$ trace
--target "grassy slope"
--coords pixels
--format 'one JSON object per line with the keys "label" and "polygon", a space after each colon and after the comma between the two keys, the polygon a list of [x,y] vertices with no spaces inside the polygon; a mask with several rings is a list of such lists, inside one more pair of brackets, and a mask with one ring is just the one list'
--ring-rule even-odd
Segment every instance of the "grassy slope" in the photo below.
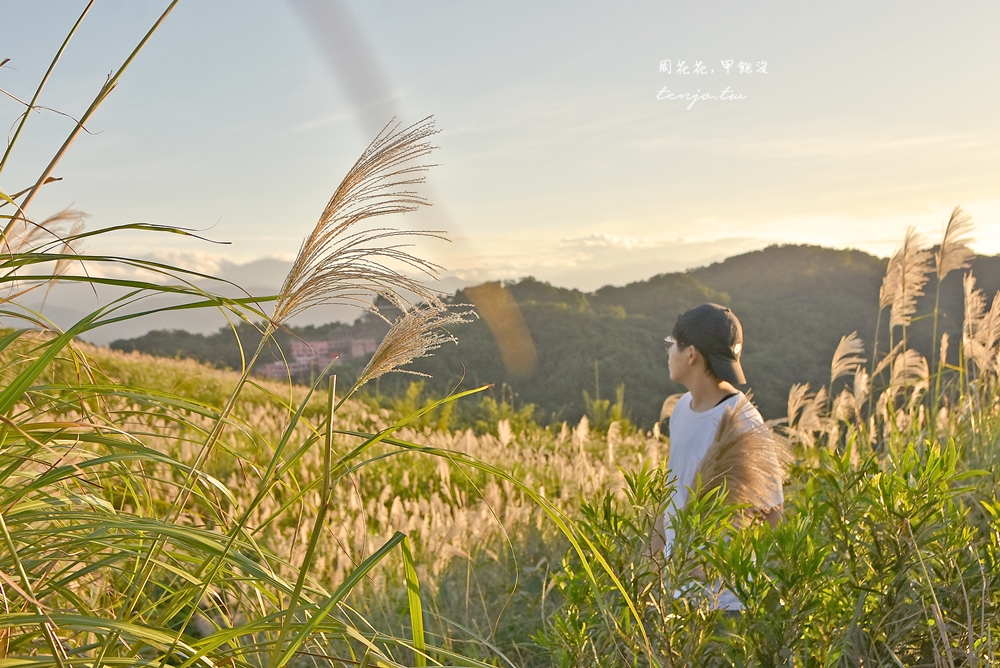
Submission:
{"label": "grassy slope", "polygon": [[[493,476],[431,456],[406,453],[369,463],[336,488],[320,569],[328,580],[334,583],[396,531],[406,531],[412,542],[427,605],[434,615],[427,620],[432,632],[456,635],[449,618],[500,645],[523,665],[536,665],[542,654],[529,637],[539,630],[546,579],[568,546],[534,503],[513,486]],[[588,433],[581,439],[531,425],[506,442],[489,433],[478,437],[470,431],[447,432],[419,424],[398,433],[402,437],[425,446],[458,450],[496,465],[530,485],[572,515],[582,499],[622,490],[624,470],[637,469],[644,458],[662,460],[667,454],[665,441],[634,433],[618,438],[610,449],[603,433]],[[165,359],[137,353],[125,353],[83,344],[79,347],[109,379],[158,392],[172,393],[214,406],[222,405],[238,376],[191,360]],[[352,596],[352,605],[380,627],[408,634],[397,559],[392,555],[387,566],[378,568]],[[244,391],[236,412],[245,420],[248,432],[273,445],[284,419],[275,402],[304,398],[305,388],[264,382]],[[338,415],[338,425],[346,429],[384,429],[396,416],[362,400],[349,402]],[[296,525],[272,527],[261,538],[270,548],[296,562],[303,550]],[[210,468],[234,493],[240,506],[253,488],[231,458],[223,457]],[[292,480],[315,479],[319,454],[311,452],[292,472]],[[230,445],[243,452],[250,444],[240,436],[241,430],[230,430]],[[320,418],[322,397],[310,402],[312,417]],[[338,442],[338,450],[356,442],[343,436]],[[306,506],[316,504],[310,495]]]}

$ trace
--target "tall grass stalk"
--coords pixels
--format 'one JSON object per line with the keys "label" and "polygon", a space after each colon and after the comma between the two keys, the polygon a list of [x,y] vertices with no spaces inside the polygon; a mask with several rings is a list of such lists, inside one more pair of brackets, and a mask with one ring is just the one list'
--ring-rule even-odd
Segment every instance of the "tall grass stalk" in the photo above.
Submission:
{"label": "tall grass stalk", "polygon": [[[169,6],[97,94],[32,186],[2,197],[4,257],[0,258],[0,283],[17,289],[4,300],[3,314],[45,331],[15,330],[0,336],[0,414],[0,527],[6,550],[0,557],[4,606],[0,615],[5,659],[45,665],[182,665],[282,666],[302,655],[336,658],[330,650],[363,648],[365,663],[396,666],[391,647],[409,648],[419,665],[436,652],[450,660],[460,657],[446,648],[432,649],[420,630],[419,590],[407,536],[397,532],[327,589],[315,567],[327,534],[335,486],[371,462],[364,454],[408,423],[406,419],[361,437],[362,444],[337,459],[334,449],[335,388],[331,386],[325,417],[310,423],[309,393],[283,417],[283,429],[265,464],[232,448],[230,432],[256,434],[256,428],[236,415],[263,347],[289,318],[318,303],[363,300],[362,294],[378,294],[403,307],[414,296],[427,304],[404,310],[362,382],[399,368],[449,339],[438,330],[462,316],[449,313],[433,292],[390,265],[399,263],[433,276],[436,266],[408,252],[401,239],[440,234],[359,227],[374,216],[406,212],[425,202],[413,189],[427,166],[411,163],[429,153],[433,124],[428,118],[407,128],[389,124],[349,172],[302,248],[283,289],[275,296],[226,298],[198,285],[212,277],[157,262],[78,252],[83,240],[129,230],[194,236],[182,228],[132,224],[94,230],[56,230],[58,220],[35,222],[29,207],[79,134],[177,2]],[[240,319],[262,319],[263,339],[220,403],[198,403],[178,394],[128,386],[106,376],[75,338],[99,327],[155,313],[217,307]],[[410,602],[414,631],[409,639],[373,632],[344,614],[343,601],[374,568],[400,548],[415,595]],[[56,280],[120,289],[124,292],[63,331],[16,299]],[[0,164],[4,168],[60,57],[91,7],[88,3],[19,118]],[[305,553],[280,554],[263,538],[304,515]],[[249,500],[210,473],[218,457],[232,458],[245,470],[244,484],[260,480]],[[153,272],[165,281],[95,277],[85,267],[103,263]],[[323,442],[324,461],[319,477],[297,471],[317,441]],[[153,294],[175,297],[173,305],[133,310]],[[311,495],[318,490],[320,503],[311,510]],[[267,301],[275,303],[270,317],[262,308]]]}
{"label": "tall grass stalk", "polygon": [[[228,298],[202,286],[213,277],[163,263],[81,252],[82,242],[124,231],[196,236],[186,229],[137,223],[90,230],[55,230],[56,220],[35,222],[28,207],[86,123],[175,4],[171,5],[100,91],[33,186],[3,197],[6,253],[0,259],[0,283],[19,287],[6,299],[3,314],[43,331],[16,330],[0,335],[0,501],[7,554],[0,555],[4,605],[0,620],[5,658],[55,666],[76,665],[283,666],[306,657],[386,666],[443,661],[488,665],[425,634],[420,544],[396,529],[379,538],[376,549],[336,556],[345,483],[392,457],[418,455],[498,480],[539,509],[582,557],[593,588],[602,572],[629,603],[627,618],[604,612],[605,623],[645,634],[639,610],[606,559],[559,504],[497,465],[460,450],[422,445],[397,436],[407,426],[483,388],[458,393],[369,430],[336,429],[335,418],[361,384],[402,367],[452,338],[443,328],[462,321],[463,314],[448,310],[432,291],[393,267],[401,265],[433,277],[438,267],[406,251],[405,238],[440,234],[363,227],[373,217],[410,211],[426,202],[412,188],[421,183],[434,129],[430,118],[408,127],[388,124],[348,173],[305,242],[282,289],[274,296]],[[94,329],[152,314],[208,307],[223,310],[228,317],[261,322],[262,342],[235,376],[208,398],[193,399],[203,388],[173,382],[158,390],[122,382],[96,361],[102,354],[76,341]],[[283,392],[254,381],[251,372],[265,345],[288,319],[319,303],[363,301],[364,294],[383,296],[402,311],[357,383],[338,398],[332,387],[325,408],[317,412],[312,387],[301,393],[289,388],[285,406],[260,418],[243,414],[247,393],[264,393],[270,403]],[[381,632],[346,603],[387,559],[402,560],[409,632]],[[123,291],[63,331],[16,301],[27,290],[50,287],[55,280]],[[87,269],[100,263],[153,273],[160,279],[97,277]],[[151,294],[176,299],[168,306],[141,307]],[[353,443],[341,454],[334,451],[335,439]]]}
{"label": "tall grass stalk", "polygon": [[[27,209],[43,185],[47,182],[56,166],[65,154],[87,122],[118,84],[119,79],[180,0],[173,0],[155,22],[118,69],[110,76],[85,112],[75,124],[73,129],[36,180],[35,184],[29,189],[19,207],[19,214],[11,218],[0,235],[4,240],[19,217],[25,219]],[[45,75],[19,125],[17,132],[19,133],[31,111],[35,109],[33,105],[71,37],[73,36],[93,3],[89,3],[71,30]],[[5,153],[5,160],[13,145],[13,140]]]}
{"label": "tall grass stalk", "polygon": [[931,367],[934,371],[934,386],[930,406],[931,430],[936,430],[936,419],[939,402],[942,374],[946,360],[941,356],[937,356],[941,285],[945,277],[953,271],[969,268],[969,263],[974,255],[970,247],[972,241],[971,232],[973,227],[972,218],[959,207],[955,207],[946,225],[942,240],[934,254],[934,261],[936,277],[934,309],[933,313],[932,350]]}
{"label": "tall grass stalk", "polygon": [[[51,75],[73,37],[92,8],[95,0],[90,0],[64,39],[41,79],[32,97],[16,123],[16,127],[11,134],[8,140],[7,146],[0,160],[0,175],[6,165],[12,151],[17,142],[26,123],[31,114],[37,107],[38,100]],[[12,199],[16,199],[25,192],[16,194]]]}

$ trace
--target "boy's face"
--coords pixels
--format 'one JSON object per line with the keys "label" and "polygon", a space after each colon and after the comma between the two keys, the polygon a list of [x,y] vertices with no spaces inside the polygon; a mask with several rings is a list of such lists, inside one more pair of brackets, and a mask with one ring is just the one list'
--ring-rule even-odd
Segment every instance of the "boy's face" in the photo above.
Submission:
{"label": "boy's face", "polygon": [[676,343],[670,345],[668,352],[668,361],[669,375],[672,381],[687,386],[687,380],[702,367],[701,356],[696,347],[692,345],[683,347]]}

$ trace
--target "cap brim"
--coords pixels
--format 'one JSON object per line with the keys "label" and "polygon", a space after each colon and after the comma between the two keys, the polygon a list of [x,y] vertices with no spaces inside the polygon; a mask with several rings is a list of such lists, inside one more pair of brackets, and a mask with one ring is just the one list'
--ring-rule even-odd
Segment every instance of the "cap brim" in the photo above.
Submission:
{"label": "cap brim", "polygon": [[745,385],[746,381],[740,362],[726,357],[712,355],[710,358],[712,369],[719,378],[725,381],[735,384]]}

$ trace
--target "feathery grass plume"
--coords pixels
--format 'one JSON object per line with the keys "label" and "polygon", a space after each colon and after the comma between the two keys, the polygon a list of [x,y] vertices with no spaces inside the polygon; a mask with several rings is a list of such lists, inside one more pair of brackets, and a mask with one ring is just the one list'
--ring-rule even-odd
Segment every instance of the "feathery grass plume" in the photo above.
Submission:
{"label": "feathery grass plume", "polygon": [[898,277],[900,261],[900,252],[898,251],[890,258],[879,292],[879,303],[880,311],[891,306],[895,300],[896,294],[898,287]]}
{"label": "feathery grass plume", "polygon": [[[82,233],[85,227],[84,219],[88,214],[81,214],[81,216],[73,223],[68,232],[67,237],[63,242],[58,252],[62,255],[79,255],[82,249],[83,242],[74,238]],[[63,257],[56,261],[55,267],[52,273],[55,277],[63,274],[72,261],[69,258]]]}
{"label": "feathery grass plume", "polygon": [[[85,224],[83,220],[84,213],[77,221],[72,224],[67,236],[58,252],[63,256],[80,254],[82,247],[82,241],[75,238],[84,231]],[[52,272],[52,277],[58,277],[64,274],[72,262],[68,257],[61,257],[56,262]],[[40,310],[43,310],[49,295],[56,282],[57,278],[48,282]]]}
{"label": "feathery grass plume", "polygon": [[984,293],[976,287],[976,279],[971,271],[965,274],[963,278],[964,304],[963,337],[963,344],[968,346],[974,335],[985,313],[986,307],[986,301]]}
{"label": "feathery grass plume", "polygon": [[830,424],[825,413],[827,405],[828,393],[826,387],[821,387],[811,401],[807,403],[803,410],[798,423],[800,427],[805,429],[812,433],[825,432]]}
{"label": "feathery grass plume", "polygon": [[457,342],[456,338],[446,331],[446,327],[471,321],[466,317],[470,312],[461,312],[449,311],[447,306],[437,303],[418,305],[402,313],[392,324],[388,332],[355,384],[355,389],[387,373],[397,372],[423,376],[428,375],[417,371],[400,368],[419,358],[425,357],[446,342]]}
{"label": "feathery grass plume", "polygon": [[856,371],[854,377],[852,394],[855,402],[855,414],[860,421],[862,414],[862,407],[868,398],[871,386],[870,378],[867,372],[863,367],[859,367]]}
{"label": "feathery grass plume", "polygon": [[[888,415],[889,395],[895,390],[889,388],[880,393],[879,398],[876,403],[875,414],[880,420],[887,421]],[[888,427],[888,423],[886,422],[886,427]]]}
{"label": "feathery grass plume", "polygon": [[409,187],[425,182],[422,174],[432,165],[412,163],[430,154],[433,148],[428,139],[436,133],[432,117],[400,130],[400,123],[386,125],[350,169],[324,210],[311,234],[305,239],[280,291],[272,317],[275,327],[314,305],[334,303],[355,304],[370,308],[370,296],[374,292],[404,310],[408,304],[400,293],[412,293],[420,301],[433,305],[440,304],[439,296],[419,282],[386,265],[389,261],[402,264],[435,278],[441,267],[402,250],[411,244],[394,244],[395,238],[419,236],[442,238],[440,231],[409,231],[387,228],[355,230],[357,225],[370,218],[413,211],[429,202]]}
{"label": "feathery grass plume", "polygon": [[809,383],[796,383],[790,388],[788,397],[786,419],[789,426],[793,425],[797,422],[799,414],[811,397],[808,393],[810,388]]}
{"label": "feathery grass plume", "polygon": [[704,492],[725,485],[729,491],[728,501],[737,504],[747,504],[756,509],[769,510],[773,503],[770,493],[774,488],[775,481],[783,481],[791,456],[787,441],[771,429],[768,425],[751,423],[746,416],[749,399],[743,396],[735,406],[727,408],[719,424],[716,434],[699,467]]}
{"label": "feathery grass plume", "polygon": [[571,435],[570,430],[566,421],[564,420],[556,440],[556,445],[560,445],[566,442],[570,439]]}
{"label": "feathery grass plume", "polygon": [[903,348],[903,342],[901,341],[895,345],[875,367],[872,373],[872,378],[876,377],[891,365],[894,360]]}
{"label": "feathery grass plume", "polygon": [[[58,253],[63,255],[78,252],[74,245],[80,246],[81,241],[70,241],[82,232],[87,214],[81,211],[67,208],[39,223],[21,218],[14,222],[7,236],[2,239],[3,251],[13,256],[35,252],[51,252],[54,247],[60,246]],[[69,259],[59,258],[51,270],[43,270],[46,275],[57,276],[65,272],[70,263]],[[0,303],[40,287],[45,283],[37,282],[24,290],[0,299]],[[46,294],[42,301],[43,308],[53,284],[51,280],[47,282]],[[15,268],[9,271],[8,277],[15,276],[18,268],[15,263]]]}
{"label": "feathery grass plume", "polygon": [[[462,321],[459,314],[449,313],[435,292],[384,263],[396,263],[413,268],[435,279],[439,267],[403,250],[410,244],[395,244],[395,238],[418,236],[443,237],[437,232],[423,231],[409,232],[390,228],[356,229],[359,224],[373,217],[413,211],[429,202],[409,187],[425,182],[422,174],[432,165],[414,163],[434,150],[428,139],[436,133],[431,116],[403,129],[391,120],[368,146],[339,185],[311,233],[305,239],[276,298],[275,307],[255,353],[247,360],[243,373],[191,468],[196,469],[214,450],[237,399],[256,362],[276,330],[290,318],[312,306],[334,303],[357,304],[378,312],[369,300],[374,292],[403,311],[346,398],[367,381],[372,380],[434,350],[445,340],[455,340],[438,332],[438,328]],[[191,473],[184,484],[185,489],[173,504],[171,514],[178,512],[190,496]],[[426,303],[425,307],[415,306],[408,315],[409,298],[402,296],[407,292]],[[153,560],[148,560],[143,568],[148,569]]]}
{"label": "feathery grass plume", "polygon": [[853,394],[849,389],[845,387],[841,391],[833,401],[832,412],[832,416],[835,421],[848,421],[856,415],[857,403]]}
{"label": "feathery grass plume", "polygon": [[584,447],[589,439],[590,433],[590,427],[589,420],[587,415],[583,415],[579,423],[573,430],[573,442],[577,447],[581,455],[584,454]]}
{"label": "feathery grass plume", "polygon": [[816,440],[816,433],[828,431],[829,421],[824,415],[828,395],[825,387],[821,387],[815,395],[809,393],[810,384],[794,384],[790,390],[788,403],[787,424],[786,429],[789,435],[808,447],[814,447]]}
{"label": "feathery grass plume", "polygon": [[831,412],[826,431],[828,437],[827,444],[829,449],[836,450],[840,442],[841,428],[841,421],[850,425],[853,418],[859,415],[858,410],[859,405],[850,389],[846,387],[832,400]]}
{"label": "feathery grass plume", "polygon": [[669,418],[675,408],[678,401],[684,395],[681,393],[677,393],[669,396],[665,399],[662,405],[660,414],[659,421]]}
{"label": "feathery grass plume", "polygon": [[513,441],[513,434],[509,419],[505,418],[500,420],[497,425],[498,440],[503,447],[505,447]]}
{"label": "feathery grass plume", "polygon": [[950,340],[949,334],[946,332],[941,335],[939,350],[939,355],[938,359],[943,363],[946,363]]}
{"label": "feathery grass plume", "polygon": [[973,227],[972,218],[958,205],[953,211],[947,224],[941,244],[934,254],[935,265],[938,281],[943,280],[951,271],[968,268],[975,255],[968,245],[972,242],[971,233]]}
{"label": "feathery grass plume", "polygon": [[[932,341],[937,340],[940,314],[940,302],[942,281],[952,270],[968,268],[975,253],[968,247],[971,241],[972,219],[957,205],[953,211],[946,226],[942,241],[935,253],[935,267],[937,275],[933,316]],[[931,368],[935,371],[934,391],[931,400],[931,407],[937,406],[940,398],[942,374],[946,358],[942,355],[935,358],[932,350]],[[932,407],[931,417],[936,419],[937,411]]]}
{"label": "feathery grass plume", "polygon": [[1000,292],[993,300],[987,311],[984,293],[975,287],[975,279],[971,271],[965,275],[963,282],[965,297],[965,319],[963,327],[963,343],[965,356],[972,359],[981,371],[996,371],[996,350],[1000,337]]}
{"label": "feathery grass plume", "polygon": [[834,353],[831,364],[831,383],[840,377],[853,372],[867,360],[863,356],[864,346],[856,331],[846,336],[842,337]]}
{"label": "feathery grass plume", "polygon": [[[16,221],[7,236],[3,238],[3,245],[2,252],[6,254],[15,255],[36,250],[40,247],[62,241],[67,236],[71,237],[79,233],[83,228],[84,220],[89,216],[85,212],[67,208],[53,215],[39,223],[21,218]],[[63,246],[67,247],[64,241]]]}
{"label": "feathery grass plume", "polygon": [[921,248],[923,240],[913,227],[909,227],[902,246],[890,262],[891,275],[887,272],[886,280],[890,280],[893,284],[891,291],[892,298],[890,316],[890,327],[901,326],[905,328],[909,325],[916,310],[916,299],[923,295],[923,288],[927,281],[931,266],[932,256],[930,252]]}
{"label": "feathery grass plume", "polygon": [[920,391],[926,391],[929,387],[929,370],[927,360],[914,349],[906,349],[894,358],[892,365],[890,387],[894,389],[894,394],[908,387],[912,387],[915,395]]}
{"label": "feathery grass plume", "polygon": [[615,448],[621,443],[622,437],[621,421],[614,421],[609,425],[606,439],[607,445],[607,459],[609,467],[613,467],[615,463]]}
{"label": "feathery grass plume", "polygon": [[982,351],[984,362],[981,368],[996,371],[995,362],[998,342],[1000,342],[1000,291],[994,297],[988,310],[980,322],[974,338],[978,344],[977,348]]}

